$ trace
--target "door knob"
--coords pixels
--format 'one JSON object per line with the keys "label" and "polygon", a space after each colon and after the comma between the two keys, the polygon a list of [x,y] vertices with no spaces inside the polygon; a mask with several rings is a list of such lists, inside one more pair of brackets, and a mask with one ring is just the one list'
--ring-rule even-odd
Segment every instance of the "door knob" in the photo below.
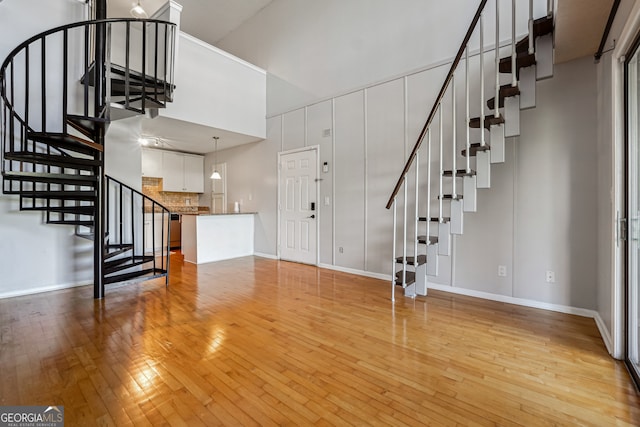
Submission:
{"label": "door knob", "polygon": [[314,219],[315,217],[315,215],[310,215],[312,216],[306,217],[309,218]]}

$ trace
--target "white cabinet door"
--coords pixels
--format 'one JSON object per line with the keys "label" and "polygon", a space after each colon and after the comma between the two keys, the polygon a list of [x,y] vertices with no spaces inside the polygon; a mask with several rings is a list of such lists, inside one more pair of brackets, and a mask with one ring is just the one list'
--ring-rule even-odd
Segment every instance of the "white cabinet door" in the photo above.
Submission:
{"label": "white cabinet door", "polygon": [[204,159],[202,156],[184,155],[184,191],[195,193],[204,193]]}
{"label": "white cabinet door", "polygon": [[184,154],[166,151],[163,154],[163,191],[182,192],[186,191],[184,184]]}
{"label": "white cabinet door", "polygon": [[161,178],[163,175],[163,170],[162,165],[163,159],[163,155],[162,151],[149,149],[142,149],[142,176],[149,177]]}

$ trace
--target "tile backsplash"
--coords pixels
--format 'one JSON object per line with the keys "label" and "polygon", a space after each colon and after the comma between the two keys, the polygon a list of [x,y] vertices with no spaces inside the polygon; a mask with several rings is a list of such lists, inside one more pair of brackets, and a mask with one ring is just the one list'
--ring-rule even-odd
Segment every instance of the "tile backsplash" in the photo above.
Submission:
{"label": "tile backsplash", "polygon": [[162,191],[162,178],[142,177],[142,190],[143,194],[154,199],[174,212],[187,212],[189,211],[198,212],[199,198],[199,193],[167,192]]}

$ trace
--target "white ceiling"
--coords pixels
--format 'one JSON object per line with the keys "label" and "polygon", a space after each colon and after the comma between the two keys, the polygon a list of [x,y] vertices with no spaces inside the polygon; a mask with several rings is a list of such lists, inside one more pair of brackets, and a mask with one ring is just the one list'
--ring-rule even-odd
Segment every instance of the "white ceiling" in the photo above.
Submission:
{"label": "white ceiling", "polygon": [[[181,17],[181,30],[212,45],[216,43],[272,2],[272,0],[180,0],[176,2],[183,6]],[[107,0],[107,11],[109,17],[130,17],[130,9],[137,4],[137,0]],[[150,16],[168,0],[140,0],[140,4]]]}

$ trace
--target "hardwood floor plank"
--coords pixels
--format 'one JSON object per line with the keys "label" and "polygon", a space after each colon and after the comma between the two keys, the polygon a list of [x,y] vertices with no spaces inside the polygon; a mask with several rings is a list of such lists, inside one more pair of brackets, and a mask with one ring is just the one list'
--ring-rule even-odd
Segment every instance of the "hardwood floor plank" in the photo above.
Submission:
{"label": "hardwood floor plank", "polygon": [[519,425],[640,425],[640,401],[623,365],[609,357],[592,319],[433,291],[425,298],[390,300],[388,282],[303,265],[251,257],[200,265],[186,264],[173,255],[169,288],[161,279],[107,289],[106,299],[94,302],[91,286],[0,300],[0,401],[1,405],[64,404],[67,425],[275,426],[282,425],[514,426]]}

